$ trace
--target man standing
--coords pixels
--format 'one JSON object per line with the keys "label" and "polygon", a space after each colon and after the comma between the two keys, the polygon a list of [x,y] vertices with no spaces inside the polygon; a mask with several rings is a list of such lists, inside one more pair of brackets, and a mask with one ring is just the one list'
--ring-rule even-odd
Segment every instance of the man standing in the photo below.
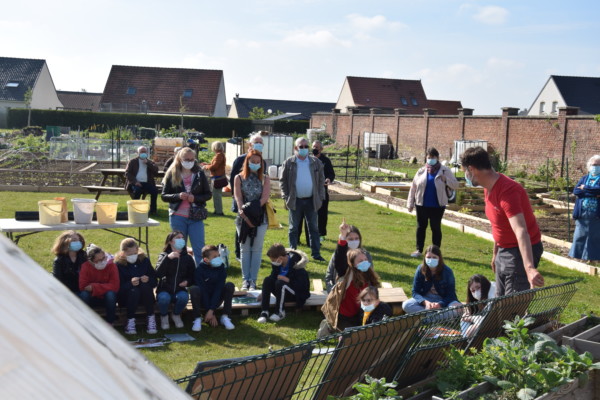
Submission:
{"label": "man standing", "polygon": [[148,159],[148,149],[144,146],[138,147],[138,156],[130,160],[126,166],[125,175],[126,178],[125,189],[130,192],[134,200],[140,199],[143,193],[148,193],[151,197],[149,214],[157,214],[157,196],[158,192],[155,183],[155,177],[158,172],[158,166],[152,161]]}
{"label": "man standing", "polygon": [[282,175],[280,179],[280,187],[285,204],[289,212],[289,242],[291,248],[296,249],[298,241],[299,227],[304,216],[308,222],[312,259],[320,261],[325,261],[320,253],[320,245],[317,221],[317,212],[320,208],[325,197],[325,181],[323,165],[317,158],[309,154],[309,148],[308,141],[302,137],[295,141],[295,155],[285,160],[282,169]]}
{"label": "man standing", "polygon": [[322,153],[323,147],[322,143],[316,139],[312,144],[312,152],[315,157],[320,160],[323,165],[324,169],[325,185],[324,190],[325,194],[325,198],[322,203],[321,207],[318,211],[318,228],[321,241],[326,237],[327,233],[328,211],[329,198],[328,185],[335,180],[335,172],[330,159]]}
{"label": "man standing", "polygon": [[544,278],[537,269],[543,250],[540,231],[531,206],[528,195],[521,185],[508,177],[493,170],[488,153],[481,146],[465,150],[461,157],[461,162],[467,184],[473,186],[483,186],[485,199],[485,213],[491,224],[494,241],[494,248],[491,266],[496,275],[496,295],[501,296],[544,285]]}

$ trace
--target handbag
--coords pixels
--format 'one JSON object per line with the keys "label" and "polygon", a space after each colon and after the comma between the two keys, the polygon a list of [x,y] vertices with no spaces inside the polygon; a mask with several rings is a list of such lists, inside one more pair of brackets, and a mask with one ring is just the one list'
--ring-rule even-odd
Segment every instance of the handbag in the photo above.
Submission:
{"label": "handbag", "polygon": [[272,200],[268,200],[265,206],[268,222],[268,229],[282,229],[282,225],[278,222],[276,215],[276,211],[271,201]]}
{"label": "handbag", "polygon": [[446,184],[445,188],[448,200],[448,203],[455,203],[456,201],[456,190],[452,189],[448,186]]}
{"label": "handbag", "polygon": [[229,182],[226,176],[220,176],[222,177],[217,177],[213,182],[213,187],[216,189],[222,189],[222,188],[227,186]]}
{"label": "handbag", "polygon": [[194,221],[200,221],[205,220],[208,216],[208,212],[206,208],[192,203],[190,207],[189,214],[189,219],[190,219]]}

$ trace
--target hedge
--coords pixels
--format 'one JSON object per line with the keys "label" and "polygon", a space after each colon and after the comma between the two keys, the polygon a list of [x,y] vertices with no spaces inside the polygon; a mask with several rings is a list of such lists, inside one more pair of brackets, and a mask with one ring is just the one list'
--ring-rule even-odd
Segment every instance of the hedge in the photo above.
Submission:
{"label": "hedge", "polygon": [[[31,113],[31,125],[45,126],[68,126],[74,129],[88,130],[93,127],[95,131],[104,131],[121,126],[133,125],[151,127],[158,125],[162,128],[167,128],[173,125],[179,126],[181,119],[178,115],[163,115],[93,112],[85,111],[43,110],[34,109]],[[244,136],[253,131],[252,119],[244,119],[184,116],[184,125],[185,129],[194,129],[205,133],[207,137],[230,137],[235,129],[235,136]],[[8,114],[8,127],[18,129],[27,126],[28,109],[9,109]]]}

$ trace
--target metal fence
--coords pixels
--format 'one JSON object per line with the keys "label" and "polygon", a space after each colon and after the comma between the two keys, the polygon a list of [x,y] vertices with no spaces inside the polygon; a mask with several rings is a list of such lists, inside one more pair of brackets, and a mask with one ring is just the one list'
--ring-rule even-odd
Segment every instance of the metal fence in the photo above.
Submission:
{"label": "metal fence", "polygon": [[140,146],[146,146],[150,148],[151,140],[121,140],[101,139],[78,137],[51,137],[49,144],[49,156],[51,159],[72,160],[109,161],[116,159],[126,162],[137,156],[137,148]]}
{"label": "metal fence", "polygon": [[[502,328],[505,320],[513,320],[515,316],[531,316],[536,320],[532,328],[559,317],[577,290],[576,284],[582,279],[543,288],[539,288],[463,306],[436,311],[428,311],[396,317],[375,324],[349,329],[322,339],[304,343],[267,354],[237,359],[200,362],[192,375],[176,380],[179,385],[186,385],[186,391],[195,399],[302,399],[325,400],[328,395],[347,396],[353,392],[352,385],[363,380],[365,375],[397,381],[402,388],[428,377],[445,362],[445,351],[452,345],[459,348],[480,347],[486,338],[500,336],[504,333]],[[461,327],[462,315],[468,311],[479,318],[471,332]]]}

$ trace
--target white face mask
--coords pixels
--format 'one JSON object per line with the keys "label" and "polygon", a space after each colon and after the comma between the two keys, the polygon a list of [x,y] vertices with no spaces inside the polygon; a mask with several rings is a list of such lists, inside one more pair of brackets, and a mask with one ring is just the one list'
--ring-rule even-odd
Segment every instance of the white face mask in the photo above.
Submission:
{"label": "white face mask", "polygon": [[126,256],[127,262],[131,264],[133,264],[137,261],[138,257],[138,255],[136,254],[132,255],[130,255]]}
{"label": "white face mask", "polygon": [[471,291],[472,296],[477,300],[481,300],[481,290],[477,290],[475,291]]}
{"label": "white face mask", "polygon": [[347,242],[349,249],[355,249],[359,248],[360,244],[360,240],[348,240]]}
{"label": "white face mask", "polygon": [[190,170],[194,167],[195,163],[194,161],[182,161],[182,167],[185,169]]}
{"label": "white face mask", "polygon": [[93,264],[96,269],[99,270],[104,270],[107,265],[108,260],[106,259],[98,263],[95,263]]}

